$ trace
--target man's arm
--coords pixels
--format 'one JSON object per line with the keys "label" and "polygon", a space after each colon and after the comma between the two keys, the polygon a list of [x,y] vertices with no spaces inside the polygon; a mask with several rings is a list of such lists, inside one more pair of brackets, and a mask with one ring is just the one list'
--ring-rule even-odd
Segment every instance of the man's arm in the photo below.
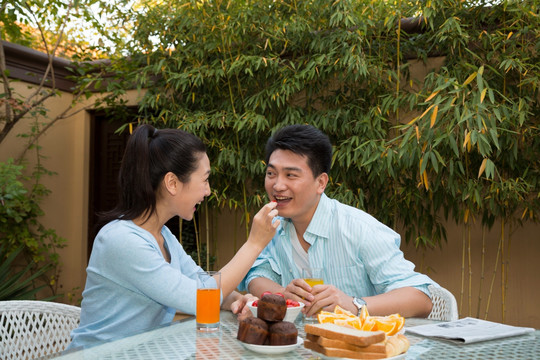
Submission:
{"label": "man's arm", "polygon": [[433,305],[431,299],[423,292],[413,287],[405,287],[401,288],[395,289],[386,293],[368,297],[362,297],[366,302],[368,311],[370,315],[378,315],[383,316],[395,313],[398,313],[404,317],[420,317],[424,318],[430,315]]}
{"label": "man's arm", "polygon": [[[405,317],[426,317],[430,314],[432,307],[431,299],[423,292],[413,287],[402,287],[379,295],[362,297],[366,303],[367,309],[370,315],[379,316],[386,316],[394,313],[398,313]],[[306,311],[309,317],[315,314],[320,310],[334,311],[336,304],[354,314],[358,314],[358,309],[353,302],[353,297],[346,294],[344,292],[332,285],[317,285],[313,287],[312,294],[314,298],[312,307],[306,306]]]}

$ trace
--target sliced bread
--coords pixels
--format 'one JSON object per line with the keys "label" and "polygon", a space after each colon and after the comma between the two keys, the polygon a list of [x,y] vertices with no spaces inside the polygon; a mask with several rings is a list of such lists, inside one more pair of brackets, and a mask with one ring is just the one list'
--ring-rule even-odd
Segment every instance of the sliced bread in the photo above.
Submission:
{"label": "sliced bread", "polygon": [[380,359],[393,357],[408,351],[410,344],[408,340],[404,335],[400,334],[386,338],[383,342],[370,345],[366,347],[361,347],[352,345],[339,340],[329,339],[311,334],[307,334],[306,339],[304,343],[304,347],[323,354],[330,357],[342,357],[354,359]]}
{"label": "sliced bread", "polygon": [[385,342],[381,342],[366,346],[359,346],[347,343],[341,340],[330,339],[325,337],[311,334],[306,334],[306,339],[316,343],[323,347],[328,348],[336,348],[349,350],[357,352],[387,353],[387,346]]}
{"label": "sliced bread", "polygon": [[385,353],[359,352],[345,349],[333,348],[326,348],[321,346],[317,343],[305,339],[304,343],[304,347],[306,348],[325,355],[325,356],[332,357],[344,358],[355,359],[383,359],[388,357]]}
{"label": "sliced bread", "polygon": [[354,345],[363,347],[384,341],[386,338],[386,334],[382,331],[363,331],[351,328],[341,326],[330,323],[326,323],[322,324],[305,324],[305,333],[324,337],[330,339],[339,340]]}

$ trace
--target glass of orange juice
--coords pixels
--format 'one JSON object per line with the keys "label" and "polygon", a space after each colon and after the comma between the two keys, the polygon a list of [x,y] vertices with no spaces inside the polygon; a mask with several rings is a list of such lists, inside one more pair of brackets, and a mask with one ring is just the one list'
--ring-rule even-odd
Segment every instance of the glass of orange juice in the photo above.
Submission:
{"label": "glass of orange juice", "polygon": [[202,271],[197,273],[197,285],[196,308],[196,326],[198,331],[215,331],[219,330],[220,314],[220,303],[221,291],[220,287],[221,279],[221,274],[216,271]]}
{"label": "glass of orange juice", "polygon": [[303,268],[302,271],[302,277],[306,283],[312,287],[315,285],[324,284],[323,277],[323,273],[322,275],[323,269],[321,268],[308,268],[310,269]]}
{"label": "glass of orange juice", "polygon": [[[307,284],[312,287],[316,285],[324,284],[323,275],[323,268],[302,268],[302,277]],[[304,322],[317,322],[317,316],[308,317],[304,315]]]}

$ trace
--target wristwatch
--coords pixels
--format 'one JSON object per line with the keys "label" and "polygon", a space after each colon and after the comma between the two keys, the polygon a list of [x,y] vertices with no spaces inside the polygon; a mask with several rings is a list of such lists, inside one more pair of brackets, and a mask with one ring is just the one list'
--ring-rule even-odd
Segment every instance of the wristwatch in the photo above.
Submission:
{"label": "wristwatch", "polygon": [[365,302],[362,298],[354,297],[353,298],[353,303],[358,309],[358,314],[356,315],[360,316],[360,313],[363,307],[367,305],[366,300]]}

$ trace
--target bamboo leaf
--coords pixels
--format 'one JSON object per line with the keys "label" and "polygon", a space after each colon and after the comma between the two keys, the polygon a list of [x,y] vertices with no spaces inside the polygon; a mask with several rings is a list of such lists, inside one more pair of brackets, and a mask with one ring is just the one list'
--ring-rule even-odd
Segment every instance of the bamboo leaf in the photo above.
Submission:
{"label": "bamboo leaf", "polygon": [[434,152],[431,152],[430,155],[430,159],[434,169],[435,173],[438,173],[439,167],[438,161],[436,156]]}
{"label": "bamboo leaf", "polygon": [[427,173],[425,170],[423,173],[424,185],[427,191],[428,189],[429,191],[429,184],[428,180]]}
{"label": "bamboo leaf", "polygon": [[477,72],[472,73],[468,78],[467,78],[463,84],[463,86],[465,86],[472,82],[475,78],[477,76]]}
{"label": "bamboo leaf", "polygon": [[456,140],[455,140],[454,136],[450,134],[448,138],[448,139],[450,143],[451,148],[453,151],[455,156],[458,157],[459,155],[459,151]]}
{"label": "bamboo leaf", "polygon": [[488,159],[487,163],[486,164],[486,170],[485,170],[487,179],[488,178],[493,179],[495,174],[495,165],[492,160]]}
{"label": "bamboo leaf", "polygon": [[487,163],[488,158],[484,158],[479,169],[478,176],[478,178],[480,178],[484,171]]}
{"label": "bamboo leaf", "polygon": [[432,105],[428,107],[429,108],[425,110],[418,118],[419,119],[424,117],[435,105]]}
{"label": "bamboo leaf", "polygon": [[487,92],[488,88],[484,88],[481,93],[480,99],[480,103],[483,103],[483,101]]}
{"label": "bamboo leaf", "polygon": [[441,90],[439,90],[434,92],[429,96],[427,96],[429,97],[425,99],[425,102],[428,102],[429,101],[437,95],[440,91]]}
{"label": "bamboo leaf", "polygon": [[463,143],[463,147],[464,149],[467,148],[470,143],[471,133],[469,132],[467,132]]}
{"label": "bamboo leaf", "polygon": [[408,121],[407,125],[411,125],[415,123],[420,117],[417,117],[413,118],[409,123]]}
{"label": "bamboo leaf", "polygon": [[434,128],[433,127],[436,121],[438,110],[438,106],[437,104],[434,108],[433,113],[432,111],[431,117],[430,128]]}
{"label": "bamboo leaf", "polygon": [[497,131],[494,129],[490,129],[489,132],[491,136],[493,142],[497,148],[497,149],[501,150],[500,149],[498,138]]}

